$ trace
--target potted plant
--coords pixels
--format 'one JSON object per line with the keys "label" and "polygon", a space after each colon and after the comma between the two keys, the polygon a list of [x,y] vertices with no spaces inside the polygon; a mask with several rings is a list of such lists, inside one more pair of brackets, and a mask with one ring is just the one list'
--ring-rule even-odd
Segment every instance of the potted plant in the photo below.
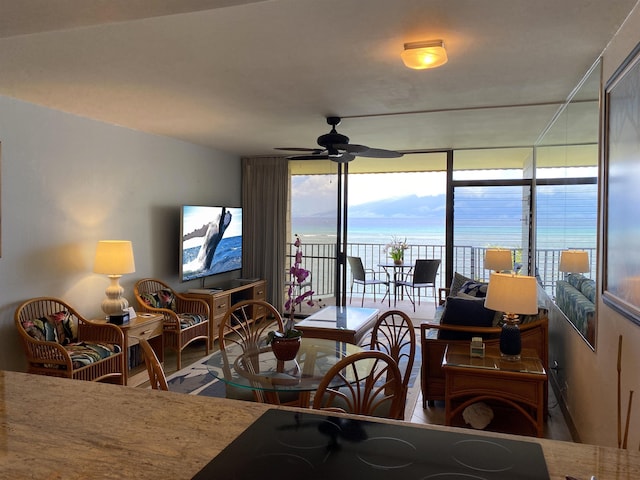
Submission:
{"label": "potted plant", "polygon": [[267,343],[271,345],[275,356],[280,360],[286,361],[295,358],[300,346],[300,339],[303,333],[295,328],[295,314],[296,308],[304,302],[311,307],[315,304],[312,298],[314,291],[310,289],[302,293],[300,287],[306,280],[309,276],[310,272],[302,267],[302,253],[300,237],[296,233],[294,245],[296,249],[294,261],[288,272],[290,280],[287,292],[287,299],[284,306],[285,313],[284,324],[284,332],[270,331],[267,338]]}
{"label": "potted plant", "polygon": [[396,236],[392,237],[392,242],[385,245],[385,253],[388,253],[393,260],[395,265],[399,265],[403,263],[404,257],[404,251],[409,248],[405,240],[400,242]]}

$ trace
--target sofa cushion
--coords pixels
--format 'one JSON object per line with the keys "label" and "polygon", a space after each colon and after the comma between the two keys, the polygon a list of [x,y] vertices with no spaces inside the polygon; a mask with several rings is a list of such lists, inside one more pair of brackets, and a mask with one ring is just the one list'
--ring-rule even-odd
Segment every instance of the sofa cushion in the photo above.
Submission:
{"label": "sofa cushion", "polygon": [[56,313],[35,319],[31,319],[25,320],[22,324],[24,329],[29,335],[37,340],[44,341],[50,341],[58,343],[61,345],[66,345],[75,341],[76,333],[75,325],[68,311],[64,310]]}
{"label": "sofa cushion", "polygon": [[[484,298],[472,299],[457,297],[448,297],[446,304],[440,323],[444,325],[452,325],[482,327],[491,327],[496,311],[484,308]],[[469,340],[476,334],[440,330],[437,338],[448,340]]]}
{"label": "sofa cushion", "polygon": [[590,301],[595,304],[596,292],[596,282],[591,279],[586,279],[582,283],[580,289],[581,293]]}
{"label": "sofa cushion", "polygon": [[567,280],[569,284],[578,290],[582,289],[581,288],[582,283],[586,280],[588,280],[582,274],[576,273],[574,274],[570,274],[567,276]]}
{"label": "sofa cushion", "polygon": [[115,344],[82,342],[80,343],[75,343],[65,346],[65,348],[69,354],[74,367],[72,368],[77,369],[90,364],[95,363],[101,360],[121,352],[120,346]]}

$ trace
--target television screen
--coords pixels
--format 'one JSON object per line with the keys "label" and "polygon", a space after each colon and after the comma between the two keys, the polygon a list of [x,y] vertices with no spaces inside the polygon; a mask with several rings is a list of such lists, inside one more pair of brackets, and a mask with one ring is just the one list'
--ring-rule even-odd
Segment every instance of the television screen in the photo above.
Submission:
{"label": "television screen", "polygon": [[180,274],[182,281],[185,281],[242,269],[242,209],[233,207],[191,206],[182,206],[181,218],[180,265]]}

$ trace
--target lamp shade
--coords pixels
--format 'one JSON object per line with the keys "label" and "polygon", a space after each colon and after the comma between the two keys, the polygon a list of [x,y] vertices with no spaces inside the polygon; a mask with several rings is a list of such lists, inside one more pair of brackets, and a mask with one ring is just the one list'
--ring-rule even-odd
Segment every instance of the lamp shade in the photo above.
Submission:
{"label": "lamp shade", "polygon": [[559,271],[563,272],[572,273],[581,273],[590,271],[588,253],[583,250],[565,250],[560,253]]}
{"label": "lamp shade", "polygon": [[485,269],[500,271],[508,270],[509,271],[513,270],[513,262],[511,250],[503,249],[488,249],[485,251],[484,264]]}
{"label": "lamp shade", "polygon": [[135,266],[132,245],[131,241],[117,240],[104,240],[97,243],[96,253],[93,272],[108,275],[121,275],[135,272]]}
{"label": "lamp shade", "polygon": [[493,310],[517,314],[534,314],[538,312],[537,291],[537,282],[535,277],[509,274],[491,273],[485,303],[485,307]]}
{"label": "lamp shade", "polygon": [[401,55],[402,60],[407,67],[413,69],[425,69],[437,67],[447,63],[448,59],[443,40],[434,40],[430,41],[409,43],[404,43],[404,49]]}

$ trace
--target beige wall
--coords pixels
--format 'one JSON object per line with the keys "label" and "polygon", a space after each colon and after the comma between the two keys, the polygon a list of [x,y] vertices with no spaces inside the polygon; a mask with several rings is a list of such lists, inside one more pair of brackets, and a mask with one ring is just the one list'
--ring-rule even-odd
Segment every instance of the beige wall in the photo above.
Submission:
{"label": "beige wall", "polygon": [[[629,391],[636,391],[629,430],[629,448],[638,450],[640,442],[640,391],[640,327],[615,312],[603,303],[599,297],[597,308],[599,318],[595,353],[564,320],[556,320],[551,327],[551,344],[561,345],[561,351],[556,349],[549,361],[553,366],[554,355],[558,356],[566,378],[565,393],[570,413],[582,442],[610,446],[618,446],[617,411],[617,363],[619,334],[623,336],[622,374],[622,420],[624,429]],[[603,66],[603,79],[605,83],[640,40],[640,9],[638,4],[623,27],[613,39],[604,53]],[[600,286],[603,272],[599,272],[598,281]]]}
{"label": "beige wall", "polygon": [[93,318],[101,314],[100,305],[109,282],[105,276],[91,273],[96,242],[101,239],[128,239],[133,241],[136,272],[123,277],[121,283],[129,300],[133,303],[132,286],[137,279],[147,276],[157,276],[182,289],[200,285],[192,283],[183,285],[177,280],[178,263],[179,207],[183,204],[240,204],[241,172],[239,158],[218,151],[159,136],[150,135],[94,121],[0,96],[0,128],[2,183],[1,195],[2,249],[0,261],[0,369],[23,370],[24,362],[13,322],[14,311],[21,301],[35,296],[58,296],[67,300],[86,316]]}

